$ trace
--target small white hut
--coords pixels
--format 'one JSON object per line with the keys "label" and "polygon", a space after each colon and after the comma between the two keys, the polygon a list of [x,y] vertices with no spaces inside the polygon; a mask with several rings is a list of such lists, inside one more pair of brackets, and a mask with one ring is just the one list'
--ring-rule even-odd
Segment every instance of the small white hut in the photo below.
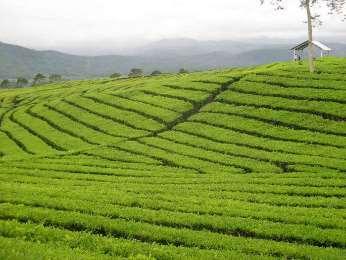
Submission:
{"label": "small white hut", "polygon": [[[308,47],[309,43],[309,41],[306,41],[292,48],[291,50],[293,54],[293,59],[296,60],[300,60],[302,59],[304,50]],[[316,49],[320,51],[320,57],[329,56],[332,49],[322,43],[318,41],[312,41],[312,44],[314,48],[315,51]]]}

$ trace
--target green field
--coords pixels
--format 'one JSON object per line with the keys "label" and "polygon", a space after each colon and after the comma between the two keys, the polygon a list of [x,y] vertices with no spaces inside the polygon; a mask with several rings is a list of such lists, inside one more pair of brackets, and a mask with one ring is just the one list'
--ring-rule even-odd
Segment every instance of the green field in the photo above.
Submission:
{"label": "green field", "polygon": [[22,89],[9,89],[0,91],[0,259],[266,259],[346,259],[346,59],[327,58],[317,61],[318,74],[309,74],[306,64],[292,63],[279,63],[250,68],[234,69],[116,80],[106,79],[64,82]]}

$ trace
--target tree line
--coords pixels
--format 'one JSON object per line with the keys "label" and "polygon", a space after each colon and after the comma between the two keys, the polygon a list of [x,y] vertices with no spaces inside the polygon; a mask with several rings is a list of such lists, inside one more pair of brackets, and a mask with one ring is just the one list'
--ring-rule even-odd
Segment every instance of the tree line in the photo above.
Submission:
{"label": "tree line", "polygon": [[[127,75],[127,77],[132,78],[136,77],[140,77],[144,76],[144,73],[142,69],[136,68],[134,68],[130,70],[130,71]],[[114,73],[109,76],[112,78],[119,78],[125,76],[120,73]],[[158,76],[162,74],[162,72],[158,70],[154,70],[153,72],[148,75],[153,76]],[[189,71],[183,68],[182,68],[177,72],[180,74],[184,74],[189,73]]]}
{"label": "tree line", "polygon": [[[19,89],[20,87],[33,86],[40,85],[46,83],[51,83],[60,81],[63,79],[61,75],[57,74],[52,74],[47,77],[41,73],[37,73],[31,80],[28,79],[23,77],[19,77],[15,80],[3,79],[0,84],[0,88],[18,87]],[[144,76],[144,73],[142,69],[138,68],[135,68],[131,69],[127,76],[127,77],[131,78],[140,77]],[[114,73],[110,75],[110,78],[119,78],[123,76],[121,73]],[[154,70],[150,75],[151,76],[158,76],[162,74],[162,72],[158,70]],[[181,68],[178,73],[180,74],[184,74],[189,73],[189,71],[183,68]]]}
{"label": "tree line", "polygon": [[24,77],[18,77],[16,80],[12,81],[8,79],[3,79],[0,84],[0,88],[17,87],[33,86],[38,85],[45,83],[51,83],[60,81],[63,79],[61,75],[57,74],[50,74],[48,77],[40,73],[38,73],[30,80]]}

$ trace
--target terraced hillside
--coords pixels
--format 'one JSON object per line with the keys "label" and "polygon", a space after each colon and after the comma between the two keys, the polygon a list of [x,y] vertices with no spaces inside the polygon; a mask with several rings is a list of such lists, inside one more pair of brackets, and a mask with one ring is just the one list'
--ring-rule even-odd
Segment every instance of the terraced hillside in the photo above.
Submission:
{"label": "terraced hillside", "polygon": [[253,68],[203,72],[180,75],[114,80],[75,81],[23,89],[0,91],[0,259],[38,259],[42,258],[75,259],[125,258],[144,259],[279,259],[346,259],[346,59],[329,58],[317,63],[319,73],[310,76],[304,64],[292,63],[280,63]]}

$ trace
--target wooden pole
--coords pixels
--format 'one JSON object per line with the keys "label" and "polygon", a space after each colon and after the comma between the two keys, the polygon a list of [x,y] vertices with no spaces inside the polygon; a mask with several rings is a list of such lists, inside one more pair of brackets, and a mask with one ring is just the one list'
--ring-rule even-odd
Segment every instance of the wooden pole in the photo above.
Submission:
{"label": "wooden pole", "polygon": [[309,69],[310,73],[314,73],[315,69],[314,67],[313,54],[313,35],[312,22],[311,5],[310,7],[311,1],[312,0],[305,0],[306,6],[307,15],[308,23],[308,43],[309,41],[308,47],[308,51]]}

